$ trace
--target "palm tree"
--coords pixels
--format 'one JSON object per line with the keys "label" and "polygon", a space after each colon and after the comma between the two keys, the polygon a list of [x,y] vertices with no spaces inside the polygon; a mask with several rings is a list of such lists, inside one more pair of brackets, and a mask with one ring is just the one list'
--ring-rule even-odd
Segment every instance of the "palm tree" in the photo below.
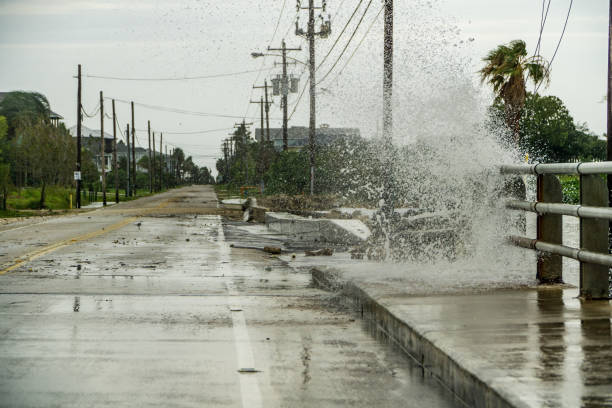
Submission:
{"label": "palm tree", "polygon": [[525,42],[521,40],[515,40],[506,45],[501,45],[491,51],[483,60],[486,64],[479,72],[483,83],[487,82],[492,85],[497,98],[504,102],[505,120],[508,127],[512,132],[514,141],[518,145],[520,127],[519,123],[526,98],[526,83],[530,78],[538,87],[542,82],[546,87],[550,81],[549,65],[541,55],[528,56]]}

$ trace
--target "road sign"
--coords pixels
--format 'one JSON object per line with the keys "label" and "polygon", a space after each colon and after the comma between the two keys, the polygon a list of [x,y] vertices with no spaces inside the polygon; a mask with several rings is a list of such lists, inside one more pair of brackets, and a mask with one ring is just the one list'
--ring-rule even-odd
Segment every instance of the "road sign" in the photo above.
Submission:
{"label": "road sign", "polygon": [[74,174],[74,180],[76,181],[81,180],[81,172],[79,171],[75,171]]}

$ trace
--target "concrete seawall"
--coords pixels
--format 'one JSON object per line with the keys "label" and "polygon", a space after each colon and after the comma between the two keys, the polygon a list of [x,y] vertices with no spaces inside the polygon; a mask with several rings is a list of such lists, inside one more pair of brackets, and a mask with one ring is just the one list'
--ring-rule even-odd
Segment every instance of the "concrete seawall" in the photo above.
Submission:
{"label": "concrete seawall", "polygon": [[401,293],[397,288],[389,289],[380,284],[372,285],[344,278],[342,272],[329,268],[314,268],[312,272],[313,282],[323,288],[339,292],[362,316],[370,330],[379,339],[393,343],[453,392],[466,406],[477,407],[579,407],[612,406],[612,347],[610,323],[612,308],[608,301],[582,305],[575,297],[577,289],[516,289],[484,293],[420,297]]}

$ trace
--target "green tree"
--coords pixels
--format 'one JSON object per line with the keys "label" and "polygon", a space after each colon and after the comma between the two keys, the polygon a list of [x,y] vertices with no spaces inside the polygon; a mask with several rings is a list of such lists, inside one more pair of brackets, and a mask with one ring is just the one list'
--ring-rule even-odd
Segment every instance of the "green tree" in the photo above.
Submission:
{"label": "green tree", "polygon": [[15,132],[17,128],[28,123],[33,123],[36,121],[41,120],[47,123],[49,122],[50,107],[47,98],[42,94],[34,92],[15,91],[8,93],[0,103],[0,115],[5,116],[8,122],[8,135],[10,140],[15,136]]}
{"label": "green tree", "polygon": [[22,142],[24,158],[32,165],[31,170],[33,177],[41,185],[40,208],[45,208],[45,198],[46,188],[51,185],[68,185],[71,181],[75,151],[75,145],[67,129],[63,125],[56,127],[40,119],[34,122],[22,122],[17,131],[23,139]]}
{"label": "green tree", "polygon": [[264,180],[266,184],[266,191],[271,194],[300,194],[309,189],[309,162],[308,153],[304,150],[301,151],[285,151],[279,154],[277,160],[273,163],[268,171],[264,176]]}
{"label": "green tree", "polygon": [[[542,162],[556,162],[604,160],[606,155],[606,142],[590,132],[585,124],[577,125],[562,100],[555,96],[544,96],[528,93],[525,103],[521,113],[519,139],[519,146],[521,150],[529,154],[532,159]],[[492,115],[503,114],[504,107],[499,100],[492,108]]]}
{"label": "green tree", "polygon": [[505,121],[512,133],[515,144],[519,143],[520,120],[526,98],[526,82],[531,79],[536,84],[543,83],[547,86],[551,78],[547,62],[539,55],[528,57],[525,41],[515,40],[506,45],[501,45],[489,52],[483,60],[486,65],[479,71],[482,83],[487,82],[492,86],[497,98],[503,101]]}

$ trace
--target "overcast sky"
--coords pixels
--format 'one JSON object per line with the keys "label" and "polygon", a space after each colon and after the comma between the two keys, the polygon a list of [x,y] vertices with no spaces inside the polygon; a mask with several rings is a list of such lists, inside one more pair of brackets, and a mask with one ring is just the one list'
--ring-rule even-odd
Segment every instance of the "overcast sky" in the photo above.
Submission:
{"label": "overcast sky", "polygon": [[[83,65],[83,103],[86,111],[91,112],[97,107],[100,89],[109,97],[141,103],[213,114],[218,116],[194,116],[136,107],[136,129],[144,130],[149,119],[155,132],[164,132],[164,141],[183,148],[198,164],[213,167],[222,140],[243,116],[258,124],[259,107],[248,103],[250,97],[259,101],[260,91],[252,91],[251,86],[280,71],[274,67],[274,58],[252,60],[250,52],[264,50],[269,45],[278,46],[284,36],[289,46],[302,46],[305,50],[291,55],[306,61],[306,43],[292,32],[296,15],[295,0],[13,0],[0,0],[0,91],[29,90],[41,92],[47,96],[54,111],[64,116],[68,127],[76,123],[76,70],[79,63]],[[414,70],[436,70],[443,73],[444,59],[456,59],[476,84],[480,58],[496,45],[524,38],[531,53],[537,41],[541,15],[541,2],[537,0],[448,0],[444,1],[396,0],[396,69],[399,92],[398,105],[418,106],[431,88],[441,86],[422,79]],[[574,2],[565,36],[553,65],[551,87],[540,92],[562,97],[576,121],[587,123],[590,129],[599,134],[605,131],[605,108],[608,10],[605,0],[583,0]],[[359,127],[365,137],[374,137],[380,126],[380,71],[382,67],[381,15],[374,21],[383,1],[374,0],[357,34],[343,57],[319,87],[318,122],[336,126]],[[542,55],[550,60],[561,33],[570,0],[552,0],[542,40]],[[328,0],[328,10],[333,17],[332,36],[319,42],[317,58],[320,62],[360,0]],[[92,75],[128,78],[169,78],[236,73],[262,69],[266,71],[207,79],[172,81],[119,81],[86,77]],[[347,38],[367,4],[366,0],[339,45],[316,73],[323,79],[342,50]],[[307,93],[298,105],[290,125],[308,125]],[[129,118],[129,107],[117,101],[118,117],[123,129]],[[272,126],[280,127],[280,106],[277,100],[272,110]],[[350,62],[342,69],[348,58],[371,25],[371,30]],[[85,119],[85,126],[99,129],[99,119]],[[289,68],[296,76],[304,73],[303,66]],[[142,146],[146,145],[146,132],[137,133]],[[457,98],[447,98],[450,105],[461,103]],[[290,110],[297,101],[297,95],[291,95]],[[173,133],[207,131],[198,135]],[[300,22],[304,26],[307,15],[302,12]],[[401,112],[394,125],[401,126]],[[108,119],[105,126],[110,130],[112,123]]]}

